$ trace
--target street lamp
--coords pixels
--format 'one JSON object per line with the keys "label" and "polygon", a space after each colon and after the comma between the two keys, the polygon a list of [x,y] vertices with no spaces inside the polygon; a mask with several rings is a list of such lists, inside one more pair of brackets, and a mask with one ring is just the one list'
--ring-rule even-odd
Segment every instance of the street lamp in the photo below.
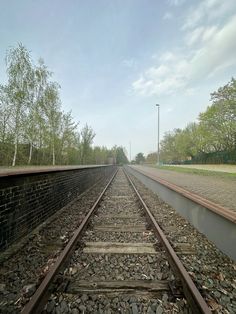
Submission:
{"label": "street lamp", "polygon": [[129,143],[129,150],[130,160],[130,164],[131,162],[131,140]]}
{"label": "street lamp", "polygon": [[156,105],[158,109],[158,129],[157,144],[157,164],[159,167],[160,163],[160,156],[159,141],[160,125],[160,106],[161,105],[157,104]]}

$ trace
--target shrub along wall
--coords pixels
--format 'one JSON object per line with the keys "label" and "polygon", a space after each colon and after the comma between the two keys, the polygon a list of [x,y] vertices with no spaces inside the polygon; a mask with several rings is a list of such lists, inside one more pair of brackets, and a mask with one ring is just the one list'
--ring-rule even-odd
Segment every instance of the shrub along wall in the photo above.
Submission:
{"label": "shrub along wall", "polygon": [[97,166],[95,167],[86,167],[84,168],[56,170],[52,169],[41,172],[22,172],[15,174],[1,175],[0,180],[0,251],[6,248],[13,242],[29,232],[58,210],[73,200],[91,186],[100,180],[111,175],[114,170],[115,166]]}
{"label": "shrub along wall", "polygon": [[219,152],[203,153],[196,155],[192,160],[188,160],[183,162],[185,164],[236,164],[236,150],[232,151],[223,151]]}

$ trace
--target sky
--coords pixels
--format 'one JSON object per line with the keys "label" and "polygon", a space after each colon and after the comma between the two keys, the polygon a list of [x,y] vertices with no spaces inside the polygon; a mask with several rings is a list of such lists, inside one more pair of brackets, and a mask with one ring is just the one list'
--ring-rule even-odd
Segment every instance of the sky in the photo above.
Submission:
{"label": "sky", "polygon": [[140,152],[147,154],[157,149],[157,108],[155,104],[160,104],[160,139],[167,132],[177,128],[184,128],[188,123],[196,121],[200,112],[205,111],[210,104],[210,94],[229,81],[236,72],[236,0],[86,0],[0,0],[0,83],[6,83],[6,73],[5,58],[7,49],[16,46],[20,41],[30,52],[35,63],[41,57],[53,73],[53,79],[61,85],[62,110],[71,111],[80,128],[87,124],[92,127],[96,134],[94,145],[103,145],[109,148],[115,145],[126,147],[127,156],[133,158]]}

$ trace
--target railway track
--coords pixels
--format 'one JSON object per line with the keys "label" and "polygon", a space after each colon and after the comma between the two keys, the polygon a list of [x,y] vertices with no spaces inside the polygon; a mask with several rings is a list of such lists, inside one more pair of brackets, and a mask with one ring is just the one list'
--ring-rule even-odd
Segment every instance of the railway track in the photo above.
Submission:
{"label": "railway track", "polygon": [[85,216],[89,211],[109,180],[109,178],[103,178],[96,183],[70,203],[58,211],[26,236],[12,245],[6,250],[0,253],[0,313],[19,313],[23,307],[28,301],[33,294],[35,290],[40,284],[50,268],[56,261],[75,231],[82,222]]}
{"label": "railway track", "polygon": [[210,310],[197,289],[159,226],[128,176],[120,168],[107,185],[51,269],[46,276],[37,290],[21,313],[39,313],[43,311],[47,313],[123,313],[210,313]]}

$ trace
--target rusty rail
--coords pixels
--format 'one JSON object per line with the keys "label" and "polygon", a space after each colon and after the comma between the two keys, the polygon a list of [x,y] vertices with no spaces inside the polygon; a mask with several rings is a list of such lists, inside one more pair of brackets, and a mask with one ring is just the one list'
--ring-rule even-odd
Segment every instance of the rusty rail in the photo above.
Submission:
{"label": "rusty rail", "polygon": [[177,271],[181,280],[183,286],[183,290],[187,300],[188,300],[191,307],[194,313],[199,313],[210,314],[211,311],[203,298],[190,277],[188,273],[181,262],[165,235],[147,206],[136,188],[129,175],[124,171],[129,181],[137,195],[152,225],[155,232],[160,239],[166,251],[170,258],[171,264]]}
{"label": "rusty rail", "polygon": [[[47,301],[47,299],[50,293],[48,288],[65,262],[67,258],[71,255],[76,244],[79,238],[87,225],[90,218],[94,212],[97,208],[103,196],[107,190],[116,175],[118,170],[116,170],[112,177],[88,213],[79,227],[75,232],[73,236],[64,249],[57,260],[39,286],[35,293],[30,300],[23,309],[21,313],[24,314],[36,314],[41,312]],[[137,195],[142,205],[145,210],[148,217],[151,222],[156,233],[161,240],[170,258],[172,265],[177,269],[183,286],[183,290],[188,301],[189,301],[194,313],[210,314],[211,312],[207,305],[182,264],[153,216],[134,185],[129,176],[125,171],[125,173],[129,181]]]}
{"label": "rusty rail", "polygon": [[24,314],[35,314],[40,313],[44,306],[47,301],[49,284],[50,285],[58,272],[66,260],[72,253],[73,249],[82,233],[85,228],[86,227],[91,216],[98,206],[103,196],[107,190],[116,175],[118,168],[111,178],[86,216],[77,230],[75,231],[73,236],[59,256],[57,260],[39,286],[35,293],[30,300],[23,309],[21,313]]}

